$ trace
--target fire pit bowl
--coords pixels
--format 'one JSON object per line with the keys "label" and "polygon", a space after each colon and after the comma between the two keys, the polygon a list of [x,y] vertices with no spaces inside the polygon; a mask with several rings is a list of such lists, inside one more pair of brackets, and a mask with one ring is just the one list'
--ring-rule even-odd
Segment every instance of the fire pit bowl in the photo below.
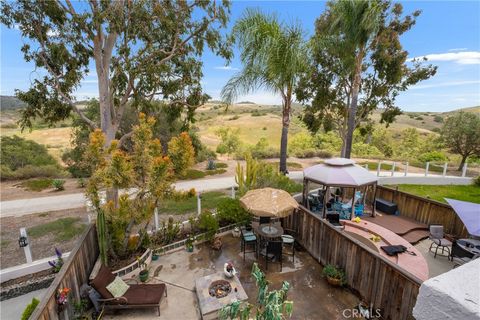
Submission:
{"label": "fire pit bowl", "polygon": [[222,298],[226,296],[232,291],[232,287],[228,281],[224,280],[216,280],[218,281],[213,281],[209,288],[209,293],[211,297]]}

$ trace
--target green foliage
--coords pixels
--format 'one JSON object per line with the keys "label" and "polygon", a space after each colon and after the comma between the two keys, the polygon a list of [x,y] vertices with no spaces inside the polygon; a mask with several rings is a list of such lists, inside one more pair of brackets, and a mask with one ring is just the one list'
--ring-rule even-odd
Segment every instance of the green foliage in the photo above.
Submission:
{"label": "green foliage", "polygon": [[335,279],[341,280],[341,285],[345,284],[346,280],[345,276],[345,272],[341,269],[329,264],[328,264],[326,265],[325,265],[322,271],[322,273],[325,277],[329,277]]}
{"label": "green foliage", "polygon": [[33,141],[16,136],[2,136],[0,140],[1,147],[0,152],[0,156],[2,160],[1,169],[1,180],[26,179],[40,177],[58,177],[63,175],[63,174],[57,162],[47,151],[46,147]]}
{"label": "green foliage", "polygon": [[261,138],[260,138],[258,142],[253,146],[248,147],[246,152],[243,150],[242,154],[249,153],[255,158],[260,159],[274,158],[278,158],[279,156],[279,152],[277,149],[270,147],[267,139],[263,137]]}
{"label": "green foliage", "polygon": [[228,128],[220,128],[214,133],[219,137],[221,141],[217,147],[216,151],[220,154],[225,154],[230,155],[236,152],[239,148],[241,146],[241,142],[239,136],[239,129],[233,129],[226,127]]}
{"label": "green foliage", "polygon": [[175,173],[181,176],[185,173],[188,168],[194,164],[195,160],[195,153],[191,138],[186,132],[183,132],[177,137],[172,138],[168,144],[168,155],[172,163]]}
{"label": "green foliage", "polygon": [[312,132],[317,132],[322,128],[327,131],[336,130],[348,148],[355,128],[369,119],[372,113],[381,106],[383,111],[379,122],[389,124],[402,112],[396,105],[396,97],[411,86],[434,75],[437,68],[430,65],[422,66],[422,61],[407,62],[407,52],[402,48],[400,37],[413,27],[420,12],[416,11],[410,15],[406,15],[401,4],[384,1],[328,1],[326,11],[316,20],[315,35],[309,40],[312,53],[307,70],[301,78],[295,94],[299,102],[308,103],[303,115],[302,120]]}
{"label": "green foliage", "polygon": [[65,189],[64,186],[64,185],[66,181],[61,179],[54,179],[51,184],[56,191],[61,191]]}
{"label": "green foliage", "polygon": [[209,170],[215,170],[217,168],[216,163],[213,159],[209,159],[207,163],[206,169]]}
{"label": "green foliage", "polygon": [[431,151],[421,154],[418,158],[418,160],[424,163],[428,162],[445,161],[447,160],[447,158],[445,154],[443,152],[439,151]]}
{"label": "green foliage", "polygon": [[79,178],[77,181],[77,186],[80,188],[84,188],[86,185],[87,184],[84,178]]}
{"label": "green foliage", "polygon": [[225,163],[220,162],[216,163],[216,168],[219,169],[224,169],[228,167],[228,164],[226,163]]}
{"label": "green foliage", "polygon": [[468,157],[473,155],[480,156],[480,115],[466,112],[460,112],[455,115],[446,119],[441,132],[441,138],[446,147],[453,153],[461,155],[462,159],[458,170],[462,169],[464,164]]}
{"label": "green foliage", "polygon": [[480,187],[480,176],[478,176],[473,180],[473,184],[478,187]]}
{"label": "green foliage", "polygon": [[438,123],[443,123],[444,121],[443,117],[438,115],[435,115],[434,117],[434,121]]}
{"label": "green foliage", "polygon": [[245,171],[243,166],[238,163],[237,164],[235,180],[238,186],[240,196],[244,194],[249,190],[254,189],[254,186],[256,186],[258,169],[259,165],[257,160],[253,158],[250,154],[246,154],[245,157],[246,162]]}
{"label": "green foliage", "polygon": [[163,221],[163,227],[162,225],[163,235],[163,242],[162,242],[164,245],[172,243],[177,237],[179,235],[180,231],[180,223],[174,221],[173,217],[169,217],[167,222]]}
{"label": "green foliage", "polygon": [[40,302],[37,298],[32,298],[31,302],[30,302],[24,310],[21,317],[21,320],[28,320],[37,306]]}
{"label": "green foliage", "polygon": [[302,188],[302,185],[292,180],[288,177],[280,173],[278,169],[269,164],[264,162],[260,162],[258,168],[256,183],[252,189],[262,188],[269,187],[284,190],[290,193],[294,193],[301,192]]}
{"label": "green foliage", "polygon": [[238,223],[245,223],[251,220],[251,215],[240,205],[240,201],[237,199],[227,198],[223,198],[218,204],[216,217],[219,222],[227,224],[233,223],[237,224]]}
{"label": "green foliage", "polygon": [[201,141],[197,134],[192,130],[190,130],[189,133],[195,152],[195,158],[196,162],[202,162],[208,159],[216,159],[217,156],[215,152],[206,147]]}
{"label": "green foliage", "polygon": [[209,242],[213,241],[214,237],[219,228],[219,224],[217,219],[216,218],[210,211],[206,210],[205,210],[199,215],[197,225],[200,230],[200,231],[205,233],[205,240],[209,241]]}
{"label": "green foliage", "polygon": [[255,310],[255,319],[260,320],[280,320],[291,316],[293,309],[293,302],[287,300],[287,296],[290,286],[288,282],[284,281],[280,290],[274,290],[270,291],[268,286],[269,284],[264,274],[259,268],[256,262],[253,265],[251,274],[255,281],[258,290],[257,299],[257,305],[253,305],[249,303],[242,305],[240,301],[233,302],[223,307],[219,313],[219,319],[223,320],[234,319],[246,320],[251,319],[250,311]]}
{"label": "green foliage", "polygon": [[54,241],[58,242],[67,241],[72,239],[76,236],[80,235],[84,231],[85,227],[80,218],[76,217],[66,217],[51,221],[28,228],[28,235],[33,238],[39,238],[48,235],[54,236]]}
{"label": "green foliage", "polygon": [[49,179],[45,178],[47,179],[38,179],[28,180],[21,183],[20,185],[26,189],[32,191],[41,191],[48,188],[52,186],[53,179]]}

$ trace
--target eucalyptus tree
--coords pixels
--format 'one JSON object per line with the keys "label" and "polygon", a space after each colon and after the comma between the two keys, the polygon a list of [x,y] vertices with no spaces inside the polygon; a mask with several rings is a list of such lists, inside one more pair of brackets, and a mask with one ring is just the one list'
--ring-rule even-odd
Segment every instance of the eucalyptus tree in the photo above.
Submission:
{"label": "eucalyptus tree", "polygon": [[312,58],[308,71],[301,78],[296,95],[298,100],[309,104],[305,110],[303,120],[314,133],[323,126],[326,130],[337,129],[343,142],[342,156],[350,158],[354,130],[363,122],[368,122],[371,113],[378,108],[382,110],[381,122],[389,124],[394,121],[396,115],[402,113],[394,102],[399,93],[406,90],[411,86],[434,75],[437,68],[431,65],[423,66],[420,59],[408,60],[408,52],[403,49],[399,37],[413,27],[421,11],[416,11],[409,15],[404,15],[402,4],[379,0],[359,1],[352,0],[328,1],[326,11],[316,20],[315,33],[310,42]]}
{"label": "eucalyptus tree", "polygon": [[[16,95],[28,105],[23,112],[21,123],[23,127],[30,127],[32,118],[41,117],[51,123],[68,118],[73,111],[93,130],[99,126],[106,137],[105,142],[107,147],[115,137],[122,143],[132,135],[131,131],[116,137],[128,103],[138,104],[155,98],[166,100],[175,108],[190,111],[209,98],[202,91],[200,81],[202,75],[200,58],[206,45],[216,54],[229,59],[231,53],[227,42],[219,31],[226,26],[229,13],[228,0],[218,4],[214,1],[108,1],[90,0],[86,2],[21,0],[14,2],[2,1],[0,21],[8,27],[19,29],[25,41],[22,50],[25,60],[34,62],[35,67],[45,72],[34,80],[28,91],[17,90]],[[89,118],[75,103],[75,91],[88,74],[94,74],[98,80],[98,91],[100,115],[99,123]]]}
{"label": "eucalyptus tree", "polygon": [[222,99],[230,104],[240,95],[262,88],[281,96],[282,100],[282,128],[280,154],[280,172],[287,173],[286,163],[289,126],[294,92],[300,75],[305,70],[306,54],[306,46],[304,41],[302,28],[297,24],[287,25],[279,21],[275,15],[267,15],[255,9],[247,9],[243,16],[235,24],[232,31],[232,39],[238,46],[241,52],[240,59],[243,65],[243,69],[229,80],[222,90]]}

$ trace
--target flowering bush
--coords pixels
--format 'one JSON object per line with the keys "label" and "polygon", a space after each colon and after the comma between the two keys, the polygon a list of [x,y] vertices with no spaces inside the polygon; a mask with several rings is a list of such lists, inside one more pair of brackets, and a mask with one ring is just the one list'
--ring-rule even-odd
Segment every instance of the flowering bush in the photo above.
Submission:
{"label": "flowering bush", "polygon": [[63,265],[64,261],[63,260],[61,251],[57,248],[55,248],[55,252],[57,257],[57,259],[53,261],[48,261],[48,263],[52,268],[54,273],[58,273]]}
{"label": "flowering bush", "polygon": [[71,289],[69,288],[62,288],[58,290],[56,298],[56,301],[58,305],[63,305],[67,304],[68,300],[68,293],[69,293]]}

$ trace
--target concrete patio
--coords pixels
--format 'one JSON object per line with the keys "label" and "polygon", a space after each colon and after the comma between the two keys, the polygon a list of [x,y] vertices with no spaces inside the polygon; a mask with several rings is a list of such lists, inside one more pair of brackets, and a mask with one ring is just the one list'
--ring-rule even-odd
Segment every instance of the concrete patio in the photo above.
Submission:
{"label": "concrete patio", "polygon": [[[244,263],[240,249],[240,239],[228,235],[223,237],[223,247],[221,251],[214,251],[206,245],[201,245],[191,253],[181,250],[161,257],[150,265],[151,283],[162,282],[167,283],[168,296],[161,304],[161,319],[178,319],[189,320],[200,319],[200,314],[194,284],[197,278],[217,272],[221,272],[225,262],[233,262],[239,274],[239,278],[247,294],[249,303],[255,303],[257,291],[250,273],[252,265],[256,260],[253,253],[248,254]],[[280,289],[282,281],[288,281],[291,285],[288,298],[294,302],[292,319],[343,319],[342,311],[356,306],[359,302],[359,298],[347,289],[331,287],[321,275],[322,266],[305,251],[297,251],[294,264],[291,256],[284,256],[283,271],[279,272],[279,265],[275,263],[269,264],[267,279],[271,282],[270,289]],[[158,315],[155,309],[146,309],[144,310],[125,310],[105,315],[104,319],[159,319]],[[264,270],[264,258],[258,258],[259,265]]]}

